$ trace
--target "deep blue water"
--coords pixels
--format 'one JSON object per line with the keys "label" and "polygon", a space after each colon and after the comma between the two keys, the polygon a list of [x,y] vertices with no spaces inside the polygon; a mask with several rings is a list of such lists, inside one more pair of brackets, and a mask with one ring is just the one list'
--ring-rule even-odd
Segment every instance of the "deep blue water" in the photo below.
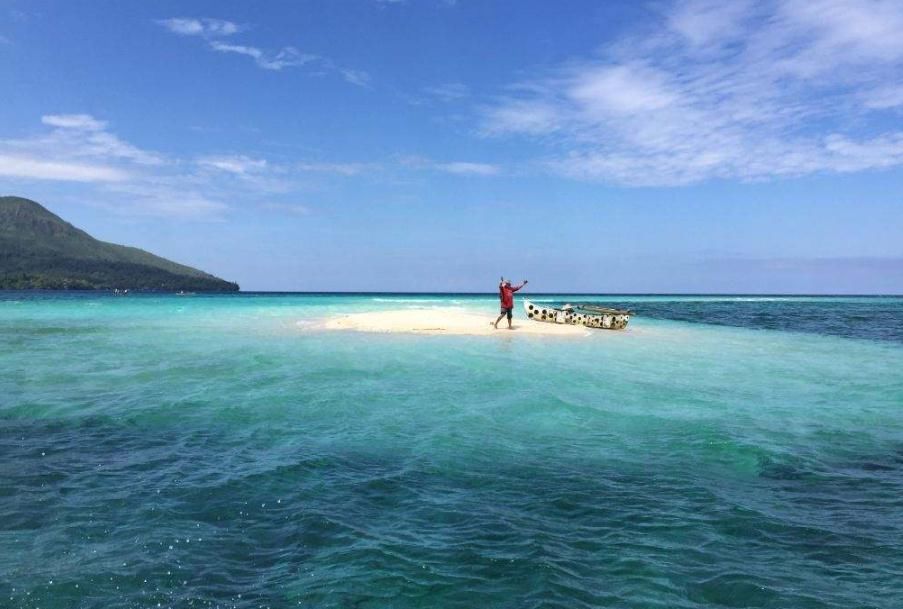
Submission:
{"label": "deep blue water", "polygon": [[636,311],[627,332],[595,332],[579,339],[512,335],[485,337],[385,335],[323,331],[316,320],[350,311],[448,305],[496,313],[492,295],[257,295],[197,296],[6,293],[0,295],[0,607],[663,607],[900,608],[903,604],[903,298],[537,296],[541,301],[601,301]]}
{"label": "deep blue water", "polygon": [[628,301],[623,304],[630,306],[642,317],[759,329],[804,332],[834,336],[903,342],[903,297],[751,297],[729,297],[725,299],[669,300],[640,302],[632,304]]}

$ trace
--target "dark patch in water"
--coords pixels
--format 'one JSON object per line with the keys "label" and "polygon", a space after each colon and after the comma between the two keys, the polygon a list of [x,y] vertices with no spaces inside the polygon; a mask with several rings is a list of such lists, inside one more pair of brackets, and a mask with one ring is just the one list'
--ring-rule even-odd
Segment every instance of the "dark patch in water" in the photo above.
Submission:
{"label": "dark patch in water", "polygon": [[812,476],[813,472],[809,471],[799,462],[780,461],[768,456],[759,456],[758,460],[759,476],[766,479],[777,480],[800,480]]}
{"label": "dark patch in water", "polygon": [[781,599],[777,593],[746,575],[741,573],[719,575],[702,581],[690,583],[687,587],[687,591],[689,599],[700,603],[722,607],[765,607],[772,606]]}
{"label": "dark patch in water", "polygon": [[881,463],[871,462],[862,462],[859,466],[862,470],[867,471],[885,472],[889,471],[893,471],[897,468],[893,465]]}
{"label": "dark patch in water", "polygon": [[644,317],[736,327],[800,332],[903,343],[903,298],[874,298],[862,297],[839,300],[817,299],[711,300],[690,301],[686,300],[626,301],[610,301],[611,306],[633,309],[639,318]]}

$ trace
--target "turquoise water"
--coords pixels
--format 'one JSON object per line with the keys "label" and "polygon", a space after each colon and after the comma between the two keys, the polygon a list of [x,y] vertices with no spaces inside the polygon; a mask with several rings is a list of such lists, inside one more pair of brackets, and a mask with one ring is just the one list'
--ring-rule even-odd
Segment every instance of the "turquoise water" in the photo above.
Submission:
{"label": "turquoise water", "polygon": [[273,295],[175,297],[0,293],[0,606],[13,608],[202,607],[664,607],[887,608],[903,607],[903,298],[775,298],[613,297],[606,300],[638,311],[626,332],[593,332],[578,338],[503,334],[488,337],[385,335],[322,331],[315,322],[335,313],[405,307],[456,306],[496,315],[493,297]]}

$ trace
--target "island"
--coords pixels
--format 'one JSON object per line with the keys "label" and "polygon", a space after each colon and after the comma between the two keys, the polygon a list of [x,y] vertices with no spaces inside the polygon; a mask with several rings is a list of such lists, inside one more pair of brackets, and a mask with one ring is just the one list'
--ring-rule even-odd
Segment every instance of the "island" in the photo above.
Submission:
{"label": "island", "polygon": [[240,290],[238,284],[224,280],[197,269],[173,262],[140,249],[101,241],[65,221],[35,201],[15,196],[1,196],[0,201],[0,289],[13,290],[42,289],[75,290],[120,290],[141,291],[232,292]]}

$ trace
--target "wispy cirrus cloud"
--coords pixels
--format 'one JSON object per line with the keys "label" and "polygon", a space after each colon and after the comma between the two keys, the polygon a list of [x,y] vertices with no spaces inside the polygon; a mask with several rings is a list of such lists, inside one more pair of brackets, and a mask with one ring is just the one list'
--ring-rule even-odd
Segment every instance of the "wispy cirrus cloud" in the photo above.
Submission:
{"label": "wispy cirrus cloud", "polygon": [[464,161],[442,162],[437,161],[421,156],[406,156],[399,158],[401,165],[409,168],[434,171],[438,171],[451,174],[465,176],[493,176],[501,173],[501,168],[497,165],[488,163]]}
{"label": "wispy cirrus cloud", "polygon": [[376,168],[377,165],[370,163],[341,163],[319,162],[302,162],[294,165],[294,169],[304,172],[335,174],[345,176],[352,176],[361,174],[368,170]]}
{"label": "wispy cirrus cloud", "polygon": [[90,193],[89,203],[119,214],[210,221],[223,220],[237,207],[296,216],[310,213],[310,208],[295,203],[294,199],[310,188],[310,173],[330,174],[343,178],[359,175],[381,166],[375,163],[301,162],[285,159],[275,162],[257,154],[226,153],[201,155],[193,158],[179,158],[144,149],[122,139],[113,132],[108,122],[85,113],[46,114],[39,119],[43,128],[27,138],[0,139],[0,177],[24,189],[43,182],[66,182],[79,184]]}
{"label": "wispy cirrus cloud", "polygon": [[451,104],[464,101],[471,96],[471,89],[465,84],[458,82],[446,82],[422,87],[415,93],[403,93],[399,92],[399,97],[406,103],[413,106],[433,105],[442,104]]}
{"label": "wispy cirrus cloud", "polygon": [[424,93],[433,98],[443,102],[450,103],[462,100],[470,95],[470,90],[468,86],[459,82],[449,82],[424,88]]}
{"label": "wispy cirrus cloud", "polygon": [[239,32],[244,28],[233,22],[225,20],[208,18],[171,18],[155,21],[160,25],[172,33],[187,36],[197,36],[207,38],[230,36]]}
{"label": "wispy cirrus cloud", "polygon": [[0,140],[0,176],[27,187],[32,183],[50,181],[78,183],[89,189],[91,203],[115,213],[212,221],[223,220],[237,205],[295,216],[310,213],[310,208],[297,204],[292,200],[311,188],[318,188],[314,174],[340,179],[389,174],[400,167],[409,170],[447,173],[452,175],[485,177],[502,173],[498,165],[468,161],[437,161],[424,157],[398,157],[382,162],[340,162],[281,160],[274,161],[257,154],[226,153],[201,155],[190,159],[179,158],[148,150],[120,138],[106,121],[85,113],[44,114],[40,119],[42,129],[25,138]]}
{"label": "wispy cirrus cloud", "polygon": [[99,200],[100,204],[115,213],[131,215],[211,221],[221,221],[229,210],[229,205],[224,202],[226,195],[185,175],[156,176],[151,179],[135,179],[105,185]]}
{"label": "wispy cirrus cloud", "polygon": [[268,166],[268,162],[264,159],[256,159],[244,155],[224,156],[211,156],[203,157],[197,160],[197,164],[202,167],[214,169],[225,172],[240,175],[244,175],[265,170]]}
{"label": "wispy cirrus cloud", "polygon": [[349,83],[361,87],[369,87],[372,79],[368,73],[362,70],[340,69],[339,70],[344,80]]}
{"label": "wispy cirrus cloud", "polygon": [[897,83],[886,85],[880,85],[875,88],[869,90],[863,91],[860,97],[862,104],[867,108],[879,110],[897,108],[903,108],[903,83]]}
{"label": "wispy cirrus cloud", "polygon": [[259,67],[268,70],[278,71],[288,67],[301,66],[313,62],[319,58],[315,55],[302,53],[293,47],[284,47],[278,51],[272,52],[266,51],[256,47],[223,43],[218,41],[210,41],[210,48],[220,53],[233,53],[251,57]]}
{"label": "wispy cirrus cloud", "polygon": [[[92,203],[116,213],[199,220],[221,220],[231,207],[224,201],[276,189],[266,174],[268,162],[244,156],[212,156],[190,163],[141,148],[122,139],[110,130],[107,122],[86,114],[52,114],[40,117],[45,130],[25,138],[0,140],[0,175],[23,185],[50,181],[79,183],[90,189]],[[214,175],[212,171],[229,173],[241,179],[225,181]]]}
{"label": "wispy cirrus cloud", "polygon": [[128,176],[127,172],[112,166],[94,163],[86,163],[69,160],[47,160],[26,154],[18,154],[0,153],[0,175],[10,178],[80,182],[113,182],[126,180]]}
{"label": "wispy cirrus cloud", "polygon": [[271,202],[267,203],[264,203],[261,207],[266,210],[286,213],[299,216],[305,216],[311,214],[311,208],[307,206],[293,203],[288,203]]}
{"label": "wispy cirrus cloud", "polygon": [[42,116],[41,121],[43,124],[56,127],[70,129],[75,129],[91,131],[103,131],[106,127],[106,123],[86,114],[70,114],[68,115],[46,115]]}
{"label": "wispy cirrus cloud", "polygon": [[247,191],[262,194],[270,194],[291,192],[294,187],[293,175],[289,167],[285,164],[273,163],[266,159],[239,154],[229,155],[209,155],[195,159],[195,165],[199,170],[194,176],[207,184],[215,183],[217,190]]}
{"label": "wispy cirrus cloud", "polygon": [[449,163],[437,163],[433,165],[434,168],[441,171],[458,175],[487,176],[492,176],[500,173],[500,169],[497,165],[485,163],[465,162],[451,162]]}
{"label": "wispy cirrus cloud", "polygon": [[370,75],[364,71],[341,67],[328,59],[312,53],[305,53],[293,46],[283,46],[274,50],[246,44],[227,42],[223,40],[248,29],[247,26],[223,19],[178,17],[167,19],[157,20],[156,23],[171,33],[183,36],[190,36],[203,39],[209,49],[219,53],[232,54],[248,57],[261,69],[272,71],[281,71],[286,68],[308,66],[323,72],[336,74],[348,83],[362,87],[369,87],[371,80]]}
{"label": "wispy cirrus cloud", "polygon": [[165,162],[162,156],[156,153],[142,149],[122,140],[116,135],[108,131],[106,123],[86,114],[64,114],[60,115],[44,115],[41,119],[43,124],[56,128],[50,134],[19,143],[25,149],[32,148],[50,156],[57,155],[80,158],[89,158],[126,161],[140,165],[159,165]]}
{"label": "wispy cirrus cloud", "polygon": [[786,0],[718,2],[714,0],[691,0],[674,3],[653,26],[602,48],[596,57],[574,60],[526,81],[514,83],[498,101],[482,109],[481,131],[485,136],[539,138],[560,151],[545,163],[552,171],[570,177],[632,185],[678,185],[716,178],[748,180],[822,172],[845,172],[903,165],[903,132],[895,120],[903,106],[903,4],[886,0],[813,0],[809,2]]}
{"label": "wispy cirrus cloud", "polygon": [[50,181],[80,183],[93,188],[91,198],[95,204],[119,213],[199,219],[217,219],[227,209],[227,205],[218,200],[208,182],[188,171],[182,164],[159,153],[143,149],[122,139],[110,130],[107,122],[86,114],[49,114],[41,117],[41,123],[49,129],[26,138],[0,140],[0,175],[25,183]]}
{"label": "wispy cirrus cloud", "polygon": [[106,123],[86,114],[42,115],[41,122],[53,130],[29,138],[0,140],[0,175],[22,179],[86,182],[120,182],[128,180],[136,167],[161,165],[165,162],[161,155],[129,144],[107,130]]}
{"label": "wispy cirrus cloud", "polygon": [[458,175],[481,176],[491,176],[501,174],[502,170],[498,165],[487,163],[463,161],[440,162],[423,156],[413,155],[402,155],[384,163],[369,162],[347,163],[321,162],[304,162],[296,163],[285,168],[286,172],[298,171],[308,173],[332,174],[347,177],[356,176],[377,171],[384,171],[399,167],[409,170],[430,171],[436,171]]}
{"label": "wispy cirrus cloud", "polygon": [[172,33],[184,36],[192,36],[205,39],[210,49],[222,53],[231,53],[251,57],[257,65],[263,69],[278,71],[287,67],[300,66],[317,59],[316,55],[302,53],[293,47],[287,46],[275,51],[264,50],[258,47],[241,44],[231,44],[218,39],[230,37],[248,28],[228,20],[208,18],[192,18],[180,17],[155,21],[156,23]]}

